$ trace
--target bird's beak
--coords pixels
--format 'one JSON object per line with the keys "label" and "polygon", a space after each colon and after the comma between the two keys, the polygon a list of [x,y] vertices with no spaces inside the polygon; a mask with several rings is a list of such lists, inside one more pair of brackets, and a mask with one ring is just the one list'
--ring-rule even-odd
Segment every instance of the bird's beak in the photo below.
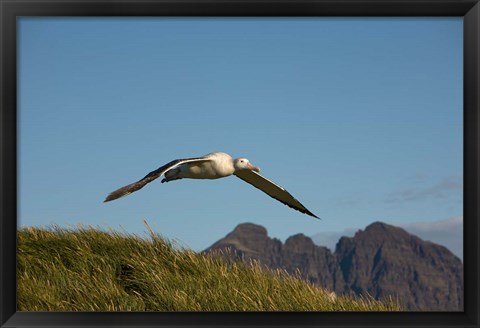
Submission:
{"label": "bird's beak", "polygon": [[258,172],[260,172],[260,168],[252,165],[251,163],[247,163],[247,167],[251,170]]}

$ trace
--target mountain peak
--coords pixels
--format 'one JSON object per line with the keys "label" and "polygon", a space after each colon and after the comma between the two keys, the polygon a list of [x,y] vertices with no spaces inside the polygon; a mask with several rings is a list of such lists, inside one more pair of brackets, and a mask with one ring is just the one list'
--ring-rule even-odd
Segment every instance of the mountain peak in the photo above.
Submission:
{"label": "mountain peak", "polygon": [[258,236],[256,237],[266,237],[268,236],[266,228],[260,225],[254,224],[255,223],[250,223],[246,222],[248,223],[242,223],[236,226],[232,232],[231,233],[231,234],[236,235],[253,234]]}
{"label": "mountain peak", "polygon": [[387,230],[395,227],[393,226],[380,221],[376,221],[368,225],[365,229],[366,230],[378,230],[376,229]]}
{"label": "mountain peak", "polygon": [[365,242],[371,244],[376,244],[378,245],[387,242],[397,242],[404,239],[420,239],[415,236],[409,233],[402,228],[377,221],[369,225],[363,230],[358,230],[353,237],[342,237],[339,241],[344,242],[348,239]]}
{"label": "mountain peak", "polygon": [[295,247],[298,249],[303,249],[307,248],[311,249],[315,247],[319,247],[321,246],[316,246],[311,238],[304,235],[304,234],[300,233],[289,237],[285,242],[285,247]]}

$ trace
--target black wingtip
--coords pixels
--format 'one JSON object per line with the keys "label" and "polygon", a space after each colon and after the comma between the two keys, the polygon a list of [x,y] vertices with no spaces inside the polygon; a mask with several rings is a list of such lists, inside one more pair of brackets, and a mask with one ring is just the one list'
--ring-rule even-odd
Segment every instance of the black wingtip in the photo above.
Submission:
{"label": "black wingtip", "polygon": [[319,220],[323,220],[321,218],[310,212],[307,213],[307,214]]}
{"label": "black wingtip", "polygon": [[300,211],[303,213],[313,217],[319,220],[323,220],[322,219],[311,212],[307,209],[306,210],[306,207],[304,211]]}

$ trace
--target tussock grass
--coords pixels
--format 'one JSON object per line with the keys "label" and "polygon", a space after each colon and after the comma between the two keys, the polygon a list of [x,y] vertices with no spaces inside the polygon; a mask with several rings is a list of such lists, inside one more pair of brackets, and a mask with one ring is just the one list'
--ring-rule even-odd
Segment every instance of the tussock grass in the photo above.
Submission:
{"label": "tussock grass", "polygon": [[392,311],[401,310],[400,306],[392,300],[381,302],[368,298],[335,297],[329,292],[280,271],[269,271],[257,264],[249,265],[239,262],[227,262],[219,256],[199,254],[187,249],[177,248],[159,235],[152,232],[150,238],[116,232],[106,232],[90,227],[74,229],[64,229],[57,227],[43,228],[24,228],[18,231],[17,289],[19,311]]}

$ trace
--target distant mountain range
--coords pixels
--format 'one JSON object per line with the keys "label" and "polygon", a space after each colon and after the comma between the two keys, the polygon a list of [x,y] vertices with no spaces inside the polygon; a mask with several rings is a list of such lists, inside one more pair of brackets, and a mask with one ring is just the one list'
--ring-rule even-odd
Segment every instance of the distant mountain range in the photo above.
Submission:
{"label": "distant mountain range", "polygon": [[443,246],[421,239],[400,228],[380,222],[376,222],[357,232],[353,237],[341,237],[334,252],[325,247],[315,245],[312,239],[302,234],[297,234],[288,238],[284,243],[277,239],[268,237],[267,231],[264,227],[249,223],[240,224],[231,232],[204,251],[222,250],[222,255],[232,259],[240,259],[245,261],[256,260],[270,268],[282,268],[293,274],[299,274],[301,278],[340,294],[370,295],[377,299],[392,297],[396,298],[409,310],[432,311],[463,311],[463,265],[460,259]]}

